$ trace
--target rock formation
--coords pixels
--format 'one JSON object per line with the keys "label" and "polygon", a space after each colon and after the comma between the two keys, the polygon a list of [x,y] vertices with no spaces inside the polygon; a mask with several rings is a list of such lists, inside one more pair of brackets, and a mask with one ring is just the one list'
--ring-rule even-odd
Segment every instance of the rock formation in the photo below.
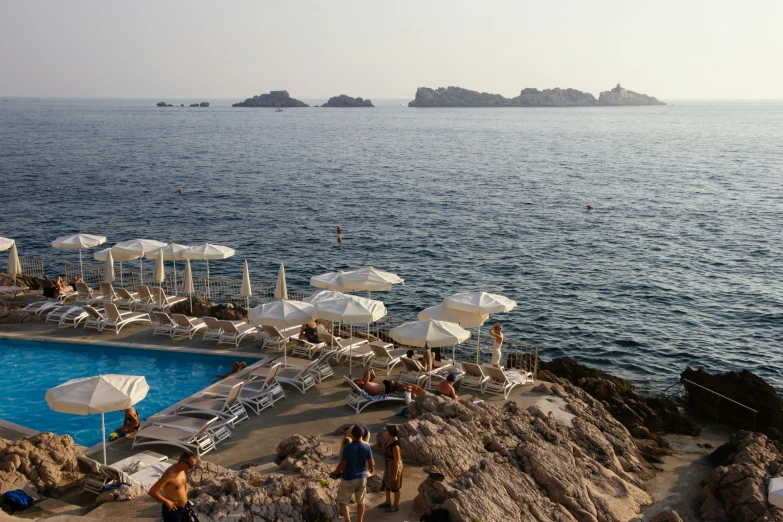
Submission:
{"label": "rock formation", "polygon": [[202,102],[198,105],[201,107],[208,107],[210,106],[209,102]]}
{"label": "rock formation", "polygon": [[191,315],[191,301],[187,300],[174,304],[171,309],[171,313],[177,313],[199,317],[210,316],[218,319],[229,320],[233,321],[247,319],[247,311],[241,306],[230,303],[215,304],[202,298],[197,296],[192,296],[192,308],[193,312]]}
{"label": "rock formation", "polygon": [[64,488],[80,479],[82,475],[78,470],[77,456],[82,453],[76,448],[73,439],[68,435],[58,436],[51,433],[45,432],[34,436],[20,439],[15,442],[0,438],[0,494],[10,490],[23,489],[29,494],[43,494],[49,496],[57,495],[62,487]]}
{"label": "rock formation", "polygon": [[280,91],[272,91],[268,94],[264,94],[252,97],[247,99],[243,102],[239,102],[232,105],[232,107],[309,107],[305,103],[290,97],[288,92],[284,90]]}
{"label": "rock formation", "polygon": [[619,82],[616,87],[608,91],[601,92],[598,101],[599,105],[606,106],[639,106],[662,105],[667,105],[653,97],[627,90],[621,87]]}
{"label": "rock formation", "polygon": [[[775,389],[758,376],[749,371],[710,374],[703,369],[695,370],[688,367],[681,375],[681,379],[687,380],[719,393],[751,408],[757,410],[755,431],[763,431],[771,427],[783,434],[783,400],[777,394]],[[743,428],[749,429],[753,428],[753,413],[748,410],[726,400],[719,400],[717,396],[689,383],[684,382],[689,397],[699,409],[711,415]]]}
{"label": "rock formation", "polygon": [[375,107],[369,99],[364,100],[360,97],[354,98],[343,94],[331,98],[325,103],[321,107],[335,107],[339,108],[352,107]]}
{"label": "rock formation", "polygon": [[171,104],[167,104],[163,101],[162,101],[155,104],[159,107],[173,107],[173,105]]}
{"label": "rock formation", "polygon": [[6,302],[0,301],[0,325],[7,324],[18,324],[44,320],[21,310],[21,305],[11,302]]}
{"label": "rock formation", "polygon": [[194,104],[190,104],[189,107],[198,107],[201,105],[198,103],[192,103]]}
{"label": "rock formation", "polygon": [[0,286],[24,286],[31,290],[38,290],[42,288],[41,285],[36,277],[25,274],[18,274],[16,277],[0,272]]}
{"label": "rock formation", "polygon": [[452,86],[445,88],[434,89],[423,87],[417,89],[415,99],[407,104],[411,107],[574,107],[624,105],[666,105],[655,98],[624,90],[618,85],[616,89],[602,93],[597,100],[592,94],[569,88],[565,89],[556,88],[540,91],[534,88],[526,88],[521,91],[519,96],[512,98],[506,98],[502,95],[480,92]]}
{"label": "rock formation", "polygon": [[783,510],[767,503],[767,490],[770,479],[783,473],[783,443],[771,440],[759,433],[743,431],[731,437],[730,441],[716,450],[711,456],[723,461],[712,472],[702,494],[701,516],[703,520],[713,522],[783,522]]}

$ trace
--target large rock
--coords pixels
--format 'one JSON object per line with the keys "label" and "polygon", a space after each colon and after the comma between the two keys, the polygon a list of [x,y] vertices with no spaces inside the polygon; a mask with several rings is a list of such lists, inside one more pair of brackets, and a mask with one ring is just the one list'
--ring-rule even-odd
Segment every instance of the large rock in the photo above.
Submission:
{"label": "large rock", "polygon": [[198,317],[211,316],[221,320],[226,320],[235,321],[247,319],[247,312],[243,307],[229,303],[216,304],[195,295],[192,299],[192,314],[191,311],[191,301],[187,300],[174,304],[171,309],[170,313],[184,314],[190,316]]}
{"label": "large rock", "polygon": [[320,107],[350,108],[351,107],[375,107],[369,99],[364,100],[360,97],[354,98],[343,94],[331,98]]}
{"label": "large rock", "polygon": [[232,105],[232,107],[308,107],[308,105],[298,100],[291,98],[288,92],[284,90],[280,91],[271,91],[270,93],[258,95],[247,99],[243,102],[239,102]]}
{"label": "large rock", "polygon": [[328,457],[333,455],[333,452],[329,446],[314,436],[306,437],[296,434],[281,442],[277,447],[277,454],[281,461],[279,466],[283,469],[300,473],[307,469],[317,468],[327,473],[329,472],[328,466],[324,467],[323,460]]}
{"label": "large rock", "polygon": [[749,371],[710,374],[703,369],[695,370],[688,367],[680,376],[690,398],[699,409],[716,417],[743,428],[752,429],[754,420],[753,412],[724,399],[718,403],[718,397],[714,394],[692,385],[687,380],[732,399],[757,411],[754,430],[761,431],[771,428],[783,433],[783,400],[777,394],[775,389],[758,376]]}
{"label": "large rock", "polygon": [[37,277],[25,274],[18,274],[16,277],[0,272],[0,286],[17,286],[26,287],[30,290],[37,290],[41,289],[41,285]]}
{"label": "large rock", "polygon": [[639,106],[662,105],[667,105],[653,97],[627,90],[621,87],[619,82],[616,87],[608,91],[601,92],[599,95],[598,104],[604,106]]}
{"label": "large rock", "polygon": [[173,104],[166,104],[166,102],[162,101],[155,104],[159,107],[173,107]]}
{"label": "large rock", "polygon": [[20,306],[14,303],[0,301],[0,325],[7,324],[17,324],[29,322],[42,319],[23,311],[22,311]]}
{"label": "large rock", "polygon": [[728,457],[723,464],[714,469],[702,493],[701,515],[703,520],[713,522],[783,522],[783,510],[767,503],[768,487],[770,479],[783,473],[783,443],[771,440],[759,433],[744,431],[731,437],[729,442],[714,452]]}
{"label": "large rock", "polygon": [[83,476],[78,469],[77,455],[81,455],[81,451],[77,449],[72,438],[68,435],[58,436],[48,432],[44,432],[37,435],[12,441],[0,438],[0,494],[13,489],[23,489],[29,484],[40,493],[51,496],[56,494],[58,489],[74,482]]}

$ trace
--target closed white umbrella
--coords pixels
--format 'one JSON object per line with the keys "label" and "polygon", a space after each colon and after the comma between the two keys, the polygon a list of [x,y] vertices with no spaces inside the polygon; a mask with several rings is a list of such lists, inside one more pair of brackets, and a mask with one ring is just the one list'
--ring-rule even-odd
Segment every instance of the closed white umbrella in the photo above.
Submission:
{"label": "closed white umbrella", "polygon": [[102,429],[104,465],[106,463],[106,441],[104,413],[109,412],[119,411],[129,408],[145,398],[149,390],[149,386],[143,376],[133,376],[109,374],[98,376],[74,379],[47,391],[45,398],[50,408],[54,411],[78,415],[101,414],[103,424]]}
{"label": "closed white umbrella", "polygon": [[190,262],[187,258],[185,261],[185,267],[183,279],[183,287],[182,292],[189,294],[190,304],[190,312],[192,316],[192,295],[194,291]]}
{"label": "closed white umbrella", "polygon": [[104,281],[108,283],[115,281],[114,264],[113,255],[112,257],[111,249],[106,249],[105,263],[104,274]]}
{"label": "closed white umbrella", "polygon": [[[455,294],[444,299],[444,305],[455,310],[483,314],[488,314],[505,312],[509,311],[517,306],[516,302],[506,297],[501,295],[480,291],[476,292],[467,292]],[[477,352],[477,363],[480,363],[480,349],[481,329],[479,326],[477,341],[478,345]]]}
{"label": "closed white umbrella", "polygon": [[143,257],[148,253],[167,245],[166,243],[154,240],[146,239],[135,239],[116,244],[112,247],[113,253],[116,257],[117,252],[129,255],[137,255],[140,262],[140,284],[143,284]]}
{"label": "closed white umbrella", "polygon": [[[387,313],[386,308],[382,302],[356,296],[350,296],[341,298],[320,301],[315,304],[316,312],[317,317],[334,322],[342,322],[351,325],[351,345],[352,343],[352,328],[354,324],[368,324],[368,333],[369,331],[369,323],[375,322],[384,317]],[[352,378],[352,348],[349,360],[349,374]]]}
{"label": "closed white umbrella", "polygon": [[84,279],[81,249],[85,248],[89,248],[97,246],[104,243],[107,237],[103,236],[77,233],[72,235],[62,236],[54,240],[51,244],[53,248],[68,249],[79,249],[80,278]]}
{"label": "closed white umbrella", "polygon": [[16,245],[14,241],[11,246],[8,261],[8,266],[7,275],[14,275],[14,286],[16,286],[16,279],[17,275],[22,273]]}
{"label": "closed white umbrella", "polygon": [[1,237],[0,238],[0,251],[4,251],[10,249],[13,244],[15,244],[15,240],[7,238]]}
{"label": "closed white umbrella", "polygon": [[120,263],[120,286],[124,286],[123,281],[123,271],[122,264],[124,261],[128,261],[138,259],[141,255],[133,254],[128,254],[112,248],[108,248],[97,251],[93,256],[95,260],[106,262],[109,252],[111,252],[113,261]]}
{"label": "closed white umbrella", "polygon": [[[315,305],[293,300],[278,300],[255,307],[248,312],[248,319],[250,323],[263,326],[270,326],[281,329],[295,326],[299,326],[310,322],[315,319]],[[284,364],[287,363],[287,348],[284,346]]]}
{"label": "closed white umbrella", "polygon": [[[456,363],[456,344],[462,343],[470,337],[470,333],[457,324],[450,322],[427,319],[418,321],[408,322],[389,330],[390,337],[401,344],[419,347],[424,347],[428,349],[449,346],[453,346],[452,363]],[[432,359],[428,357],[428,361]]]}
{"label": "closed white umbrella", "polygon": [[285,275],[285,271],[283,263],[281,263],[279,268],[275,291],[274,294],[275,299],[282,300],[287,299],[287,288]]}
{"label": "closed white umbrella", "polygon": [[337,279],[338,286],[340,291],[348,291],[352,292],[361,291],[367,291],[368,293],[374,291],[387,291],[391,289],[394,284],[404,284],[404,280],[396,274],[370,267],[340,273]]}
{"label": "closed white umbrella", "polygon": [[426,309],[419,312],[417,318],[420,320],[431,319],[439,321],[446,321],[457,324],[464,328],[480,328],[489,317],[489,314],[481,313],[465,312],[449,308],[444,304],[440,304]]}
{"label": "closed white umbrella", "polygon": [[234,255],[236,250],[223,246],[206,243],[204,244],[191,247],[185,251],[184,256],[188,259],[197,259],[206,260],[207,277],[206,281],[207,285],[206,289],[207,299],[210,297],[209,286],[209,259],[225,259]]}
{"label": "closed white umbrella", "polygon": [[153,275],[153,281],[159,283],[159,287],[165,280],[165,273],[164,264],[163,253],[162,249],[158,249],[158,253],[156,261],[155,268]]}
{"label": "closed white umbrella", "polygon": [[191,246],[173,243],[171,243],[163,247],[144,254],[147,259],[157,259],[158,254],[158,250],[162,250],[163,254],[163,259],[167,261],[171,260],[173,265],[174,285],[174,292],[177,293],[177,280],[176,261],[185,259],[184,254]]}
{"label": "closed white umbrella", "polygon": [[303,302],[314,304],[320,301],[338,298],[349,297],[349,295],[340,292],[328,290],[321,290],[303,299]]}
{"label": "closed white umbrella", "polygon": [[247,260],[244,260],[244,265],[242,281],[241,288],[241,296],[245,297],[246,309],[249,309],[249,297],[252,296],[252,291],[249,273],[249,269]]}
{"label": "closed white umbrella", "polygon": [[310,281],[310,285],[315,287],[335,291],[342,291],[339,282],[339,278],[342,272],[331,272],[311,277]]}

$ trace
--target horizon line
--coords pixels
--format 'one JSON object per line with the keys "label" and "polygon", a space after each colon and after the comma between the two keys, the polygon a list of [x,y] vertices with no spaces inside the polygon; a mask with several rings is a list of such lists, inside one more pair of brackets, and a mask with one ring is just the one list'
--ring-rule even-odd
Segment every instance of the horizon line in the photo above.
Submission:
{"label": "horizon line", "polygon": [[[175,99],[175,96],[147,97],[113,96],[28,96],[6,95],[0,94],[0,99],[24,99],[33,100],[37,99],[54,100],[157,100],[161,101],[167,98]],[[783,101],[783,98],[666,98],[672,101]],[[415,97],[362,97],[363,99],[390,100],[403,100],[410,99],[412,102]],[[305,96],[299,95],[299,98],[291,97],[297,99],[328,99],[340,95],[324,96]],[[182,96],[178,99],[209,101],[210,97]],[[249,98],[219,97],[213,97],[212,100],[232,100],[243,101]],[[662,98],[655,97],[660,100]]]}

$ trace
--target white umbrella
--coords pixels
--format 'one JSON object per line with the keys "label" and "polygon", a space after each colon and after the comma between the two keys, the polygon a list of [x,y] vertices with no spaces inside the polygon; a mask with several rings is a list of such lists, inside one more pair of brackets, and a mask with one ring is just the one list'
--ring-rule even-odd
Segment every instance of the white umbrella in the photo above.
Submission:
{"label": "white umbrella", "polygon": [[335,291],[341,291],[341,288],[339,284],[339,278],[342,272],[332,272],[311,277],[310,281],[310,285],[315,287]]}
{"label": "white umbrella", "polygon": [[[306,324],[315,319],[315,309],[314,305],[294,300],[278,300],[255,307],[248,312],[248,319],[251,324],[266,326],[270,326],[281,329]],[[287,362],[287,350],[284,346],[284,361]]]}
{"label": "white umbrella", "polygon": [[209,290],[209,259],[225,259],[234,255],[235,254],[235,250],[228,247],[206,243],[204,244],[191,247],[185,251],[184,256],[188,259],[199,259],[206,260],[207,276],[207,285],[206,289],[207,299],[210,297]]}
{"label": "white umbrella", "polygon": [[112,257],[111,249],[106,249],[105,263],[104,274],[104,281],[108,283],[115,281],[114,264],[113,255]]}
{"label": "white umbrella", "polygon": [[249,307],[249,297],[252,296],[252,291],[247,260],[245,260],[244,265],[242,281],[241,288],[241,296],[245,297],[246,311]]}
{"label": "white umbrella", "polygon": [[350,297],[349,295],[340,292],[328,290],[321,290],[303,299],[303,302],[314,304],[320,301],[337,298]]}
{"label": "white umbrella", "polygon": [[149,386],[143,376],[132,376],[108,374],[91,377],[73,379],[47,391],[45,398],[50,408],[55,411],[85,416],[91,414],[101,413],[103,426],[102,425],[104,465],[106,463],[106,442],[104,414],[129,408],[145,398],[149,390]]}
{"label": "white umbrella", "polygon": [[[459,311],[486,314],[505,312],[509,311],[517,306],[516,302],[506,297],[501,295],[480,291],[476,292],[469,292],[459,293],[445,298],[444,301],[445,306]],[[480,347],[481,329],[479,326],[477,342],[478,343],[477,356],[477,363],[480,363]]]}
{"label": "white umbrella", "polygon": [[15,244],[15,240],[7,238],[1,237],[0,238],[0,251],[4,251],[10,249],[13,244]]}
{"label": "white umbrella", "polygon": [[457,324],[464,328],[480,328],[489,317],[489,314],[479,313],[465,312],[449,308],[444,304],[440,304],[426,309],[419,312],[417,318],[420,320],[431,319],[439,321],[446,321]]}
{"label": "white umbrella", "polygon": [[77,233],[72,235],[57,237],[51,244],[53,248],[70,249],[79,249],[80,276],[83,280],[83,270],[81,249],[85,248],[89,248],[97,246],[104,243],[107,237],[88,234]]}
{"label": "white umbrella", "polygon": [[158,248],[158,253],[157,257],[154,271],[153,276],[153,281],[159,283],[159,287],[165,280],[165,271],[164,267],[163,250]]}
{"label": "white umbrella", "polygon": [[374,291],[387,291],[391,289],[393,284],[404,284],[404,280],[394,273],[382,271],[372,267],[369,267],[340,273],[337,279],[338,286],[340,291],[367,291],[368,293]]}
{"label": "white umbrella", "polygon": [[8,261],[8,266],[7,275],[14,275],[14,286],[16,286],[16,276],[22,273],[16,245],[15,242],[11,244],[9,256]]}
{"label": "white umbrella", "polygon": [[123,261],[128,261],[138,259],[140,255],[124,253],[118,250],[111,248],[107,248],[96,252],[93,256],[95,260],[106,262],[109,252],[111,252],[112,260],[120,263],[120,286],[123,286],[123,270],[122,265]]}
{"label": "white umbrella", "polygon": [[162,247],[164,247],[168,244],[159,241],[147,239],[136,239],[119,243],[112,247],[113,254],[116,256],[118,252],[129,255],[137,255],[140,260],[140,284],[143,285],[143,258],[146,254]]}
{"label": "white umbrella", "polygon": [[390,337],[401,344],[419,347],[424,347],[428,349],[449,346],[453,346],[452,363],[456,363],[456,344],[462,343],[470,337],[470,333],[457,324],[450,322],[427,319],[418,321],[408,322],[389,330]]}
{"label": "white umbrella", "polygon": [[173,243],[172,243],[165,246],[147,253],[144,255],[148,259],[156,259],[158,255],[158,250],[163,250],[163,260],[171,260],[173,265],[174,283],[174,292],[177,293],[177,280],[176,261],[185,259],[184,254],[191,246]]}
{"label": "white umbrella", "polygon": [[284,300],[288,298],[287,293],[287,288],[285,276],[285,272],[283,263],[281,263],[279,268],[275,291],[274,294],[275,299]]}
{"label": "white umbrella", "polygon": [[[317,317],[334,322],[341,322],[350,324],[351,328],[351,346],[352,342],[353,324],[368,324],[368,334],[369,332],[369,323],[375,322],[379,320],[387,314],[386,308],[382,302],[356,296],[349,296],[341,298],[320,301],[315,304],[316,312]],[[349,362],[349,375],[352,376],[352,347]]]}
{"label": "white umbrella", "polygon": [[190,299],[190,312],[192,316],[192,295],[194,291],[190,262],[187,258],[185,261],[185,267],[183,279],[183,287],[182,291],[188,294]]}

